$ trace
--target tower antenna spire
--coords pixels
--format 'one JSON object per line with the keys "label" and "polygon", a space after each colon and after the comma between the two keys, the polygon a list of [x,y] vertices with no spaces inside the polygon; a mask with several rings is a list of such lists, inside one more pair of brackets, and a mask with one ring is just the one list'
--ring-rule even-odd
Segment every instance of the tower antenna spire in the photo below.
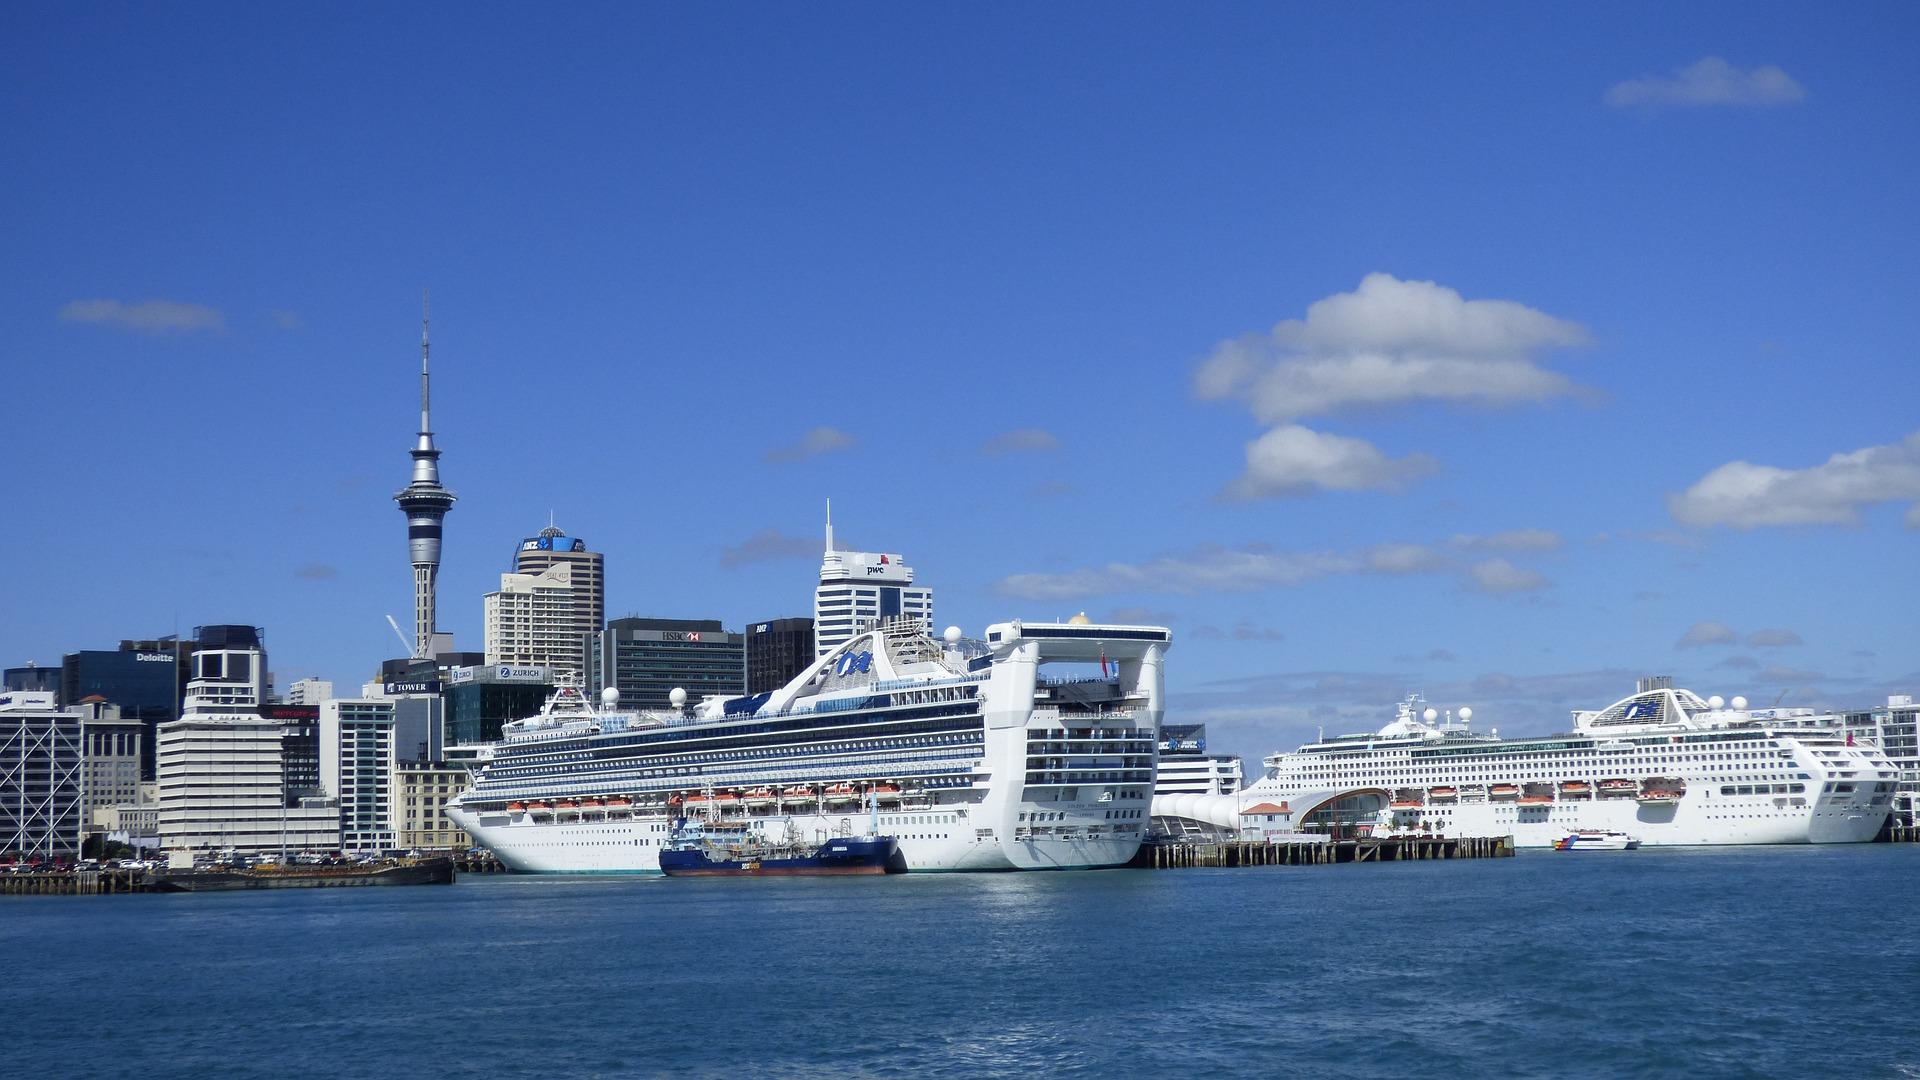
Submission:
{"label": "tower antenna spire", "polygon": [[437,629],[437,574],[441,553],[444,517],[457,498],[441,484],[437,464],[440,453],[434,446],[430,420],[429,360],[430,292],[423,287],[421,356],[420,425],[414,448],[409,452],[413,460],[411,482],[393,497],[407,517],[409,554],[414,573],[415,627],[413,655],[416,659],[432,656],[432,639]]}
{"label": "tower antenna spire", "polygon": [[829,496],[826,500],[825,545],[826,552],[830,553],[834,551],[833,531],[831,517],[831,500]]}
{"label": "tower antenna spire", "polygon": [[430,344],[429,339],[430,317],[430,290],[423,287],[422,352],[421,391],[421,417],[420,430],[422,434],[431,432],[429,416],[429,360]]}

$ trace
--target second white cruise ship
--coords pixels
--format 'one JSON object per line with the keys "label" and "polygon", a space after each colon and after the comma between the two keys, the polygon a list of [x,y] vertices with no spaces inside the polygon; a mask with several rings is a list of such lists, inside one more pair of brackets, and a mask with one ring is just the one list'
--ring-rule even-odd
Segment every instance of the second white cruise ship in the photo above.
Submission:
{"label": "second white cruise ship", "polygon": [[1401,705],[1396,719],[1378,731],[1329,738],[1265,758],[1263,778],[1227,800],[1188,795],[1156,800],[1155,817],[1198,820],[1244,832],[1246,814],[1290,831],[1429,830],[1456,836],[1512,836],[1519,847],[1548,847],[1580,830],[1615,830],[1651,846],[1863,842],[1873,840],[1888,816],[1898,770],[1879,749],[1813,723],[1814,717],[1779,717],[1747,711],[1745,700],[1704,699],[1655,676],[1642,680],[1637,692],[1602,710],[1577,712],[1572,733],[1508,739],[1468,728],[1471,710],[1462,709],[1459,723],[1445,722],[1415,696]]}
{"label": "second white cruise ship", "polygon": [[[738,820],[770,842],[799,842],[872,830],[896,839],[902,870],[927,871],[1091,868],[1123,865],[1135,855],[1147,822],[1164,694],[1163,659],[1171,634],[1160,627],[1097,625],[1076,620],[1068,624],[1002,623],[989,627],[984,641],[965,640],[955,628],[936,641],[914,624],[870,630],[838,646],[777,692],[711,700],[668,714],[597,712],[577,685],[562,685],[540,715],[509,724],[491,760],[447,811],[474,839],[514,870],[555,873],[655,873],[675,820],[702,812]],[[1063,675],[1042,674],[1048,664],[1071,665]]]}

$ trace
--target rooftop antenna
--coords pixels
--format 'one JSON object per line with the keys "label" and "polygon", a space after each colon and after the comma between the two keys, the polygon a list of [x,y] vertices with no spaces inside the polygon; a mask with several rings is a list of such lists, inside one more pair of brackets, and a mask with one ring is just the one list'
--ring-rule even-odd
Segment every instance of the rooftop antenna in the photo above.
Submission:
{"label": "rooftop antenna", "polygon": [[833,531],[831,519],[831,500],[829,496],[826,501],[825,551],[830,554],[835,550],[833,536]]}

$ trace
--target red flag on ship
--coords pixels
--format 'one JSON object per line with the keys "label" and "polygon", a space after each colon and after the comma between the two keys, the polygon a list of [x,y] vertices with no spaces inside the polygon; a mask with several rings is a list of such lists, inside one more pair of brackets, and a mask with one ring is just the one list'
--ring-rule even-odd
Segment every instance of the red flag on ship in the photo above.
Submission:
{"label": "red flag on ship", "polygon": [[1104,651],[1104,647],[1102,647],[1100,658],[1100,665],[1103,678],[1109,675],[1109,670],[1108,659]]}

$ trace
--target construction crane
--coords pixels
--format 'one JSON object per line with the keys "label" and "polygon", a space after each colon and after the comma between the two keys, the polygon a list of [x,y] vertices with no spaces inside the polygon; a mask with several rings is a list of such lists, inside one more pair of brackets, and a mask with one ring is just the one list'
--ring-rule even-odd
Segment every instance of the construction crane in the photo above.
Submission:
{"label": "construction crane", "polygon": [[400,639],[407,657],[413,658],[415,647],[413,642],[409,641],[394,617],[388,613],[385,617],[396,636]]}

